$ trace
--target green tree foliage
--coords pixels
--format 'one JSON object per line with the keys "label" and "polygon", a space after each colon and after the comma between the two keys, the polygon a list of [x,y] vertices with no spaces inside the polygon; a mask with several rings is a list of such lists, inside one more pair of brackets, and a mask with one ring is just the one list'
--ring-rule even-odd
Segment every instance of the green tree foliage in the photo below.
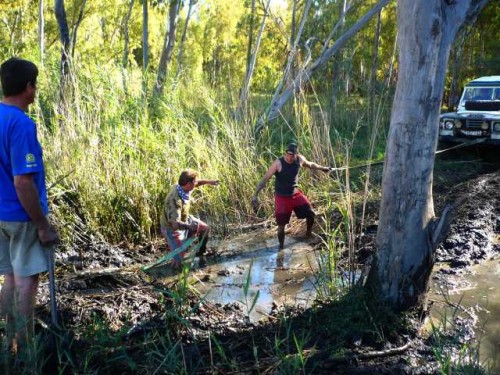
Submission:
{"label": "green tree foliage", "polygon": [[223,0],[204,5],[201,11],[201,16],[205,26],[203,32],[202,46],[203,60],[203,69],[209,82],[214,86],[231,87],[235,85],[239,82],[238,78],[243,77],[245,66],[245,47],[246,37],[237,27],[239,19],[243,16],[244,12],[243,4],[229,0]]}
{"label": "green tree foliage", "polygon": [[[250,13],[250,1],[206,0],[198,3],[188,28],[185,46],[183,79],[206,80],[214,87],[220,86],[237,90],[244,78]],[[108,66],[120,62],[123,55],[123,24],[130,2],[121,0],[87,0],[77,35],[74,60],[80,67],[92,65]],[[497,51],[499,46],[500,5],[498,1],[492,1],[473,26],[463,30],[465,38],[459,38],[453,52],[462,44],[460,71],[460,81],[487,74],[494,74],[499,64]],[[270,92],[279,80],[289,49],[292,0],[274,2],[268,19],[252,83],[252,92]],[[313,81],[316,91],[330,91],[333,83],[338,82],[348,94],[364,92],[374,51],[375,18],[370,26],[361,31],[345,48],[338,59],[327,66],[323,75]],[[19,55],[35,57],[38,47],[37,0],[5,0],[0,3],[0,56]],[[314,1],[300,45],[299,66],[307,54],[305,43],[310,40],[313,56],[319,53],[326,39],[339,19],[344,1]],[[388,78],[394,52],[396,2],[382,10],[382,31],[380,35],[377,80],[382,83]],[[152,71],[156,72],[165,33],[168,1],[151,1],[149,24],[150,59]],[[135,1],[129,24],[130,70],[142,64],[142,17],[142,1]],[[60,52],[57,23],[54,15],[53,2],[45,1],[45,36],[47,53],[52,61]],[[331,44],[350,26],[376,2],[372,0],[361,2],[353,1],[343,26],[338,28]],[[70,32],[73,32],[83,5],[84,0],[72,0],[65,3]],[[187,1],[183,1],[179,22],[179,29],[183,27],[187,10]],[[263,2],[257,2],[256,23],[263,17]],[[303,10],[305,1],[298,1],[298,16]],[[340,68],[341,76],[336,75],[334,67],[335,62]],[[171,76],[177,70],[173,66]]]}
{"label": "green tree foliage", "polygon": [[36,55],[32,52],[37,50],[37,8],[35,2],[28,0],[5,0],[0,3],[0,52],[2,56],[16,55],[30,51],[31,55]]}
{"label": "green tree foliage", "polygon": [[[499,68],[500,64],[500,56],[498,52],[500,49],[500,30],[498,26],[500,23],[500,1],[490,1],[483,11],[478,17],[476,22],[471,27],[465,28],[462,32],[465,41],[463,52],[460,56],[460,67],[462,72],[462,76],[466,81],[480,76],[500,74]],[[455,44],[454,52],[462,41],[459,37]]]}
{"label": "green tree foliage", "polygon": [[[78,23],[73,57],[71,83],[74,87],[67,113],[58,113],[58,88],[61,48],[53,1],[44,1],[45,56],[39,82],[40,89],[34,113],[50,147],[46,147],[49,165],[61,165],[61,174],[71,173],[77,162],[84,171],[73,172],[65,189],[80,193],[81,216],[86,223],[93,222],[96,228],[104,228],[111,214],[99,220],[98,207],[124,207],[123,225],[117,223],[110,236],[115,239],[125,230],[133,231],[134,225],[143,226],[142,233],[154,232],[163,183],[173,181],[180,165],[164,167],[165,160],[177,159],[182,166],[207,167],[208,163],[199,150],[212,152],[215,143],[223,145],[224,168],[231,164],[244,165],[254,163],[237,154],[251,143],[249,134],[239,135],[235,131],[249,125],[250,121],[234,124],[228,121],[230,109],[234,109],[245,75],[251,1],[219,0],[197,0],[187,28],[181,73],[177,64],[170,64],[163,94],[152,117],[143,95],[142,52],[142,10],[143,0],[135,0],[128,24],[128,63],[124,69],[124,27],[131,0],[64,0],[71,38]],[[295,136],[307,147],[306,135],[350,137],[366,135],[358,128],[367,124],[364,109],[373,59],[377,20],[375,16],[318,74],[303,83],[302,96],[285,109],[282,120],[260,147],[266,148],[265,158],[273,157],[286,137]],[[306,0],[273,0],[257,58],[249,99],[251,116],[262,113],[281,78],[289,54],[293,3],[297,3],[296,23],[300,21]],[[498,74],[500,6],[499,1],[490,1],[490,5],[482,12],[474,26],[465,29],[452,51],[458,58],[458,82],[486,74]],[[15,55],[33,60],[40,65],[38,15],[38,0],[1,0],[0,5],[0,61]],[[307,56],[306,41],[311,47],[312,61],[317,57],[339,19],[344,1],[340,0],[313,1],[299,45],[296,67],[302,66]],[[396,30],[395,1],[382,10],[378,55],[376,96],[389,92],[397,71],[394,61]],[[149,4],[149,62],[146,87],[151,87],[157,71],[166,30],[169,0],[151,0]],[[344,24],[333,35],[328,48],[374,4],[377,0],[353,0]],[[236,196],[242,203],[239,212],[245,212],[244,191],[254,177],[243,174],[233,180],[233,186],[220,201]],[[262,21],[265,1],[256,1],[254,38]],[[178,28],[183,31],[189,0],[182,0]],[[95,165],[108,171],[90,181],[89,172]],[[179,43],[183,33],[178,32],[173,57],[178,55]],[[338,96],[340,107],[330,106],[334,91]],[[180,146],[176,143],[186,134],[194,138]],[[59,178],[59,171],[50,170],[48,176],[54,180]],[[316,122],[327,125],[324,129],[312,126]],[[389,108],[390,97],[385,97],[383,104]],[[81,197],[97,202],[93,207]],[[63,150],[69,153],[61,158],[59,153]],[[183,133],[177,132],[181,121]],[[319,149],[314,156],[322,156]],[[179,158],[184,151],[188,156]]]}
{"label": "green tree foliage", "polygon": [[479,15],[476,21],[462,29],[456,39],[450,54],[450,61],[444,96],[443,104],[449,110],[453,110],[459,96],[465,84],[472,79],[482,76],[499,74],[500,58],[497,51],[500,51],[500,29],[496,26],[500,21],[500,1],[490,1]]}

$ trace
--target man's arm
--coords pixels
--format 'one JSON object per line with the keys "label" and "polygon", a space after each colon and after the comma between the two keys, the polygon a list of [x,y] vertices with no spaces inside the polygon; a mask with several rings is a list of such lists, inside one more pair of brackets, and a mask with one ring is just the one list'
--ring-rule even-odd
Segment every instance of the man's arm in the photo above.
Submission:
{"label": "man's arm", "polygon": [[320,170],[324,172],[329,172],[333,169],[331,167],[323,166],[322,166],[318,164],[307,160],[303,155],[299,155],[299,159],[301,164],[301,166],[314,170]]}
{"label": "man's arm", "polygon": [[199,225],[195,222],[194,222],[190,224],[186,222],[178,221],[171,221],[172,229],[177,230],[197,230],[198,226]]}
{"label": "man's arm", "polygon": [[272,176],[279,171],[280,167],[280,163],[281,163],[279,159],[276,159],[270,167],[264,176],[259,182],[256,187],[256,189],[252,198],[252,203],[254,212],[258,211],[259,204],[258,197],[259,192],[261,191]]}
{"label": "man's arm", "polygon": [[204,185],[210,185],[215,186],[219,184],[219,180],[197,180],[196,187]]}
{"label": "man's arm", "polygon": [[23,175],[18,175],[14,176],[14,184],[18,198],[21,204],[33,223],[37,228],[39,239],[42,245],[46,246],[58,243],[59,241],[59,237],[57,233],[50,224],[43,211],[39,201],[38,191],[33,178],[33,174],[25,174]]}
{"label": "man's arm", "polygon": [[253,200],[256,200],[259,193],[265,186],[269,180],[279,169],[280,163],[279,159],[278,159],[273,162],[273,163],[269,168],[262,179],[259,182],[256,187],[256,189],[253,196]]}

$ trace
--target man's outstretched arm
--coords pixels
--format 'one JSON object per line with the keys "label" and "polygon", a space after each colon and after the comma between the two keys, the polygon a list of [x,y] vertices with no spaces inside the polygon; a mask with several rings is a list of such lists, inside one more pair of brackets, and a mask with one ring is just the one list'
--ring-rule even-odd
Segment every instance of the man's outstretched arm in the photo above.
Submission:
{"label": "man's outstretched arm", "polygon": [[196,188],[197,187],[205,185],[210,185],[215,186],[219,184],[219,180],[198,180],[196,184]]}
{"label": "man's outstretched arm", "polygon": [[259,192],[263,189],[272,176],[278,171],[280,163],[280,162],[277,158],[269,168],[265,175],[264,176],[259,182],[256,187],[256,189],[252,198],[252,202],[255,212],[258,208],[259,203],[258,200],[258,196]]}
{"label": "man's outstretched arm", "polygon": [[301,166],[314,170],[319,170],[325,172],[329,172],[333,169],[332,168],[327,166],[323,166],[319,164],[309,161],[302,155],[299,156],[301,162]]}
{"label": "man's outstretched arm", "polygon": [[257,198],[258,193],[262,190],[270,179],[278,170],[279,164],[279,160],[275,160],[268,170],[264,176],[259,182],[256,187],[256,189],[254,193],[253,198]]}

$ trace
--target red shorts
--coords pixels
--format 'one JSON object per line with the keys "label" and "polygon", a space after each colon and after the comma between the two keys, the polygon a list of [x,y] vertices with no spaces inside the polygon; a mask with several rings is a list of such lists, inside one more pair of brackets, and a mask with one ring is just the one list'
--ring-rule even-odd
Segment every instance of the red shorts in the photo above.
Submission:
{"label": "red shorts", "polygon": [[302,219],[315,216],[314,215],[311,204],[306,196],[299,190],[291,196],[275,195],[275,215],[278,225],[283,226],[289,223],[292,212],[295,212],[297,218]]}

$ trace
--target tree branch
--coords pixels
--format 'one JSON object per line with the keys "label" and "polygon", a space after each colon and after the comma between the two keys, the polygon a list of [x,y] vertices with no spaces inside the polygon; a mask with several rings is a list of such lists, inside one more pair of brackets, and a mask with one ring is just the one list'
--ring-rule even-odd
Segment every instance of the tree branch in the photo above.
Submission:
{"label": "tree branch", "polygon": [[268,122],[273,120],[278,117],[281,108],[300,87],[300,82],[306,79],[308,79],[318,70],[334,55],[345,45],[348,40],[361,30],[361,28],[367,24],[370,19],[389,3],[390,0],[380,0],[374,7],[344,34],[329,48],[323,51],[319,58],[313,63],[311,67],[301,69],[292,82],[288,84],[278,97],[274,98],[266,111],[260,118],[255,127],[256,134],[260,134],[260,133]]}

